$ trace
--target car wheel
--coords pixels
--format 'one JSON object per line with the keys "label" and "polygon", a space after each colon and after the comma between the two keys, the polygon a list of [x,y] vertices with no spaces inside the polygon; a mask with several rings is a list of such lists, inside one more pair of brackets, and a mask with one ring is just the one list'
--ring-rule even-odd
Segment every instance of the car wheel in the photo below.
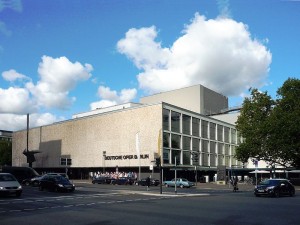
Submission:
{"label": "car wheel", "polygon": [[289,193],[289,194],[292,198],[295,194],[295,190],[291,190]]}
{"label": "car wheel", "polygon": [[41,191],[43,191],[43,188],[40,184],[39,189]]}
{"label": "car wheel", "polygon": [[256,197],[260,197],[260,195],[256,193],[254,194]]}
{"label": "car wheel", "polygon": [[180,184],[180,188],[184,188],[184,185],[182,184]]}
{"label": "car wheel", "polygon": [[16,197],[20,197],[21,196],[21,192],[16,192]]}
{"label": "car wheel", "polygon": [[29,181],[25,181],[24,184],[24,185],[29,186],[30,184],[30,182]]}
{"label": "car wheel", "polygon": [[280,193],[279,190],[275,190],[274,192],[274,196],[277,198],[280,197]]}

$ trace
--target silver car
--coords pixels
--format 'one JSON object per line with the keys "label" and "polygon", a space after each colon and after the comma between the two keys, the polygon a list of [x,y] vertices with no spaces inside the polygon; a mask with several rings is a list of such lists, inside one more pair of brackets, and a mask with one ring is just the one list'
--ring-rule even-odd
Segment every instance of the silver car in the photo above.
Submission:
{"label": "silver car", "polygon": [[5,195],[9,195],[13,194],[17,196],[17,197],[21,196],[22,192],[22,187],[15,177],[12,174],[8,173],[0,173],[0,195],[4,194]]}

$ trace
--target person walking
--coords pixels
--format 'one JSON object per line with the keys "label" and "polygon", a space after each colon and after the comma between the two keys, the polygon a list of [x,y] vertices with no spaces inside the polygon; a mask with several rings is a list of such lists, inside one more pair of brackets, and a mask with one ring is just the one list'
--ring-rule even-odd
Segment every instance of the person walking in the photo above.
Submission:
{"label": "person walking", "polygon": [[236,192],[238,189],[238,180],[237,175],[233,180],[233,192]]}
{"label": "person walking", "polygon": [[150,177],[147,177],[146,180],[147,191],[149,191],[150,185]]}

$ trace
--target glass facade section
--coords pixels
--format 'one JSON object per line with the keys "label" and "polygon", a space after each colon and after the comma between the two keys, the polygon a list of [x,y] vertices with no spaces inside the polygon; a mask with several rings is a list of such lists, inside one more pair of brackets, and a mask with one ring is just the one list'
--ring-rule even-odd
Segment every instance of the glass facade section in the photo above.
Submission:
{"label": "glass facade section", "polygon": [[183,136],[183,148],[182,146],[183,150],[191,150],[191,138],[189,137]]}
{"label": "glass facade section", "polygon": [[166,109],[163,109],[163,129],[166,130],[170,130],[170,121],[169,123],[170,115],[170,110]]}
{"label": "glass facade section", "polygon": [[169,148],[170,146],[170,134],[165,132],[163,134],[163,147],[165,147]]}
{"label": "glass facade section", "polygon": [[170,164],[170,150],[168,149],[164,149],[163,152],[163,163],[166,164]]}
{"label": "glass facade section", "polygon": [[226,127],[224,127],[224,141],[227,143],[229,143],[229,136],[230,128]]}
{"label": "glass facade section", "polygon": [[200,144],[199,146],[200,142],[200,139],[194,138],[192,140],[192,150],[195,151],[199,152],[200,148]]}
{"label": "glass facade section", "polygon": [[179,133],[180,131],[180,120],[181,114],[177,112],[172,111],[171,114],[171,129],[174,133],[175,132]]}
{"label": "glass facade section", "polygon": [[180,135],[172,134],[171,137],[171,147],[173,148],[180,149],[181,147],[181,137]]}
{"label": "glass facade section", "polygon": [[219,141],[223,141],[223,126],[218,124],[217,127],[217,140]]}
{"label": "glass facade section", "polygon": [[[204,116],[202,118],[200,114],[198,119],[197,115],[187,111],[170,107],[167,107],[167,109],[163,109],[163,118],[162,125],[164,130],[162,139],[163,153],[163,164],[175,164],[175,156],[177,160],[177,165],[193,166],[195,165],[215,167],[219,165],[231,166],[234,165],[242,165],[242,163],[238,161],[233,157],[235,153],[236,145],[241,143],[243,141],[236,129],[234,127],[216,120],[210,119],[212,122],[206,121]],[[197,157],[193,156],[198,153]]]}
{"label": "glass facade section", "polygon": [[182,117],[182,133],[185,134],[186,134],[190,135],[191,133],[191,117],[183,114]]}
{"label": "glass facade section", "polygon": [[215,154],[216,154],[216,143],[214,142],[210,142],[210,153]]}
{"label": "glass facade section", "polygon": [[204,138],[208,138],[208,121],[202,120],[201,123],[201,136]]}
{"label": "glass facade section", "polygon": [[224,148],[224,144],[222,143],[218,143],[218,154],[224,154],[224,150],[223,152]]}
{"label": "glass facade section", "polygon": [[202,154],[203,159],[202,157],[202,166],[209,166],[209,162],[208,164],[209,160],[209,154],[206,153]]}
{"label": "glass facade section", "polygon": [[216,155],[214,154],[212,154],[208,157],[210,157],[210,165],[211,167],[215,167],[216,165]]}
{"label": "glass facade section", "polygon": [[191,163],[191,155],[190,151],[183,151],[183,165],[190,165]]}
{"label": "glass facade section", "polygon": [[199,129],[200,119],[196,118],[193,117],[192,120],[192,135],[195,136],[199,137],[200,133]]}
{"label": "glass facade section", "polygon": [[180,163],[181,159],[181,151],[176,150],[172,150],[172,157],[171,155],[172,160],[172,164],[175,164],[175,158],[176,160],[176,164],[178,165],[182,164]]}
{"label": "glass facade section", "polygon": [[209,141],[206,140],[202,140],[201,144],[202,143],[201,149],[203,153],[204,152],[208,153],[209,149]]}
{"label": "glass facade section", "polygon": [[210,130],[210,139],[212,140],[216,140],[216,124],[214,123],[210,123],[209,128],[210,126],[209,132]]}
{"label": "glass facade section", "polygon": [[227,144],[225,144],[225,155],[230,155],[230,146]]}
{"label": "glass facade section", "polygon": [[218,165],[224,165],[224,156],[222,155],[218,155]]}
{"label": "glass facade section", "polygon": [[235,129],[231,129],[231,143],[236,144],[236,130]]}

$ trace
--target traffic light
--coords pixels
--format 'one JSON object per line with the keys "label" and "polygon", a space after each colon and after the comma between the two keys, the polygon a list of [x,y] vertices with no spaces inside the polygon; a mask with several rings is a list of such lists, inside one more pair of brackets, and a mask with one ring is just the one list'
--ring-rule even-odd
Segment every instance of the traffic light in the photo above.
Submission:
{"label": "traffic light", "polygon": [[159,157],[158,156],[155,160],[156,165],[158,168],[161,164],[161,158]]}

